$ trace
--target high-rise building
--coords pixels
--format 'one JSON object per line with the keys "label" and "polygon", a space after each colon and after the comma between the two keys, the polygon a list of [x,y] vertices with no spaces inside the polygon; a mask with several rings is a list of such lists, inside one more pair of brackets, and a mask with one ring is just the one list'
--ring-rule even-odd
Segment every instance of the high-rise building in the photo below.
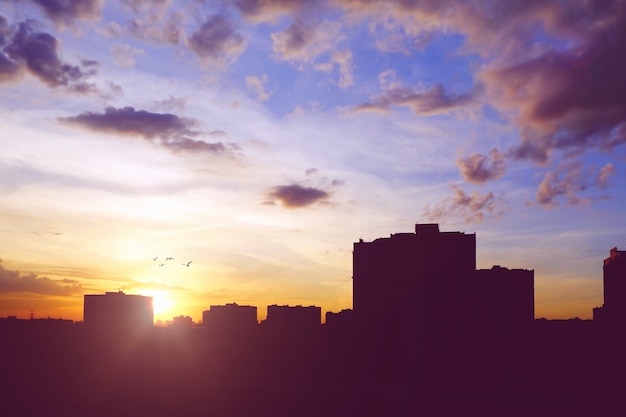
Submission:
{"label": "high-rise building", "polygon": [[394,233],[388,238],[380,238],[370,242],[361,241],[354,243],[353,262],[353,299],[354,319],[360,328],[377,332],[391,329],[395,332],[409,330],[442,331],[458,322],[465,312],[467,289],[476,267],[476,235],[459,232],[440,232],[438,224],[416,224],[414,233]]}
{"label": "high-rise building", "polygon": [[136,295],[128,295],[121,291],[117,292],[107,292],[104,294],[98,294],[84,295],[84,317],[83,319],[85,326],[111,329],[130,330],[149,328],[153,326],[153,298],[148,296]]}
{"label": "high-rise building", "polygon": [[604,303],[602,307],[594,308],[594,320],[616,323],[626,323],[626,251],[620,251],[615,247],[610,250],[609,257],[604,260],[603,267]]}
{"label": "high-rise building", "polygon": [[534,322],[534,270],[510,269],[496,266],[488,270],[476,270],[476,236],[460,232],[440,232],[438,224],[416,224],[414,233],[400,233],[369,242],[361,241],[354,243],[353,262],[353,317],[358,333],[376,357],[384,356],[391,359],[384,366],[397,369],[406,369],[407,376],[419,369],[440,369],[459,365],[459,358],[470,358],[491,342],[512,340],[501,336],[520,335]]}

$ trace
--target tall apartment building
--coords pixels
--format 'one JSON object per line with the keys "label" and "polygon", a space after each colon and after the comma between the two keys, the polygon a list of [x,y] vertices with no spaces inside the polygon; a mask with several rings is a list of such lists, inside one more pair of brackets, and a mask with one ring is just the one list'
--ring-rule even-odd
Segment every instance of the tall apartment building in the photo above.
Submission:
{"label": "tall apartment building", "polygon": [[355,323],[362,329],[402,331],[408,329],[415,329],[435,331],[454,324],[463,313],[469,281],[476,268],[476,235],[459,232],[440,232],[437,224],[416,224],[414,233],[394,233],[388,238],[380,238],[370,242],[361,241],[354,243],[353,262],[353,306]]}
{"label": "tall apartment building", "polygon": [[368,242],[362,240],[354,243],[353,262],[353,298],[354,322],[360,335],[379,352],[384,352],[387,357],[396,357],[397,367],[426,366],[447,366],[448,358],[459,357],[459,349],[469,355],[504,334],[512,334],[531,325],[534,319],[534,270],[510,269],[496,266],[488,270],[476,270],[476,235],[459,232],[440,232],[438,224],[416,224],[414,233],[400,233]]}
{"label": "tall apartment building", "polygon": [[594,308],[593,313],[594,320],[615,323],[626,323],[626,251],[620,251],[615,247],[610,250],[609,257],[603,260],[603,270],[604,300],[603,306]]}

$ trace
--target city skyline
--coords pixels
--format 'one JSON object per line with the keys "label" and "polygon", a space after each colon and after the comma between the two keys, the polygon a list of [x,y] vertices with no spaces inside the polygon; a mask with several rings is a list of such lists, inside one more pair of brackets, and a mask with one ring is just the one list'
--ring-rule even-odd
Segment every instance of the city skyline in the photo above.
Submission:
{"label": "city skyline", "polygon": [[[418,252],[414,254],[412,262],[420,263],[419,259],[423,259],[425,253],[427,254],[425,259],[430,259],[431,264],[436,258],[442,263],[449,256],[453,257],[462,256],[465,272],[461,273],[452,273],[457,281],[456,285],[460,285],[459,289],[469,285],[469,287],[462,289],[460,294],[461,298],[466,298],[473,294],[472,286],[477,285],[475,282],[476,278],[468,278],[468,272],[476,273],[480,280],[485,280],[486,277],[493,276],[489,280],[496,279],[490,285],[494,285],[497,281],[501,281],[501,285],[506,281],[510,280],[509,276],[518,277],[524,275],[530,277],[530,287],[526,288],[520,287],[516,288],[512,287],[506,291],[512,291],[509,296],[518,297],[527,297],[528,288],[530,288],[530,310],[526,309],[526,314],[530,313],[530,317],[536,319],[546,319],[546,316],[536,316],[535,311],[535,288],[534,270],[522,268],[509,268],[500,264],[495,264],[488,268],[477,267],[476,258],[476,234],[470,234],[466,235],[464,232],[452,231],[440,232],[438,223],[417,223],[414,232],[402,232],[389,234],[389,237],[380,237],[367,242],[362,239],[354,243],[353,260],[353,265],[356,267],[357,262],[356,253],[357,246],[362,248],[366,245],[372,244],[369,255],[360,255],[361,263],[359,276],[365,271],[366,275],[381,276],[381,267],[390,268],[387,273],[391,273],[396,270],[388,279],[387,286],[391,287],[395,285],[396,280],[406,278],[399,278],[405,275],[407,270],[413,270],[406,262],[410,259],[404,259],[401,263],[393,265],[389,264],[381,264],[375,267],[369,272],[367,268],[363,269],[366,264],[362,262],[370,257],[370,262],[379,255],[371,256],[384,247],[379,245],[390,245],[387,250],[382,251],[383,254],[387,253],[391,247],[400,254],[406,255],[397,244],[403,245],[407,243],[406,238],[416,239],[423,245],[430,240],[434,246],[429,247],[427,243],[425,247],[419,246],[413,248],[423,247],[420,251],[427,251],[423,253]],[[314,308],[318,310],[320,324],[326,323],[324,318],[327,312],[337,314],[346,312],[354,309],[354,301],[350,306],[336,310],[324,309],[324,314],[322,314],[322,307],[312,304],[305,306],[300,304],[294,305],[284,304],[280,305],[275,303],[266,305],[267,309],[265,310],[259,310],[257,305],[243,305],[239,304],[235,301],[222,305],[209,303],[205,305],[200,313],[200,320],[196,319],[197,315],[184,312],[174,316],[166,317],[166,310],[159,304],[164,301],[157,298],[159,297],[152,294],[125,294],[122,290],[116,291],[105,291],[105,294],[84,294],[82,311],[83,315],[79,320],[74,317],[69,318],[70,320],[78,322],[83,321],[87,310],[86,304],[88,300],[104,300],[104,295],[113,300],[117,294],[129,299],[139,298],[150,299],[151,319],[154,325],[171,325],[176,322],[176,319],[182,320],[183,319],[198,323],[205,323],[206,313],[215,308],[220,310],[234,307],[243,310],[253,309],[258,323],[265,321],[269,315],[270,309],[274,308],[305,309]],[[626,252],[613,247],[609,252],[609,256],[604,259],[602,269],[603,273],[602,286],[603,297],[599,301],[598,305],[592,307],[591,314],[588,314],[589,317],[582,317],[584,319],[595,318],[598,313],[604,306],[606,302],[606,270],[607,264],[617,259],[617,256]],[[437,236],[448,237],[456,237],[467,241],[463,249],[459,250],[462,246],[458,246],[458,242],[453,244],[454,240],[436,240]],[[411,291],[403,292],[403,296],[413,297],[420,293],[423,298],[422,291],[415,288]],[[436,280],[447,280],[446,276],[451,273],[439,272],[432,277]],[[367,321],[376,321],[376,310],[370,310],[370,319]],[[616,275],[616,281],[617,288],[621,288],[622,284],[619,275]],[[380,287],[378,291],[373,286],[371,295],[378,297],[375,292],[380,291],[386,292]],[[357,295],[352,286],[351,291],[351,296],[353,301]],[[615,297],[621,297],[621,290],[610,290],[615,292]],[[520,302],[511,299],[506,302],[511,303],[516,305]],[[570,316],[566,319],[581,319],[580,316]],[[29,315],[31,319],[35,318],[32,308]],[[12,314],[7,317],[18,318],[25,318]],[[355,269],[352,278],[353,285],[356,274]],[[377,304],[370,301],[369,304],[372,308]],[[28,277],[17,277],[14,273],[14,277],[21,279],[28,279]],[[67,317],[55,317],[60,319],[69,319]],[[47,319],[55,318],[47,314]],[[611,304],[616,305],[620,303],[613,301]],[[158,257],[155,257],[151,259],[156,262]],[[167,257],[168,260],[173,260],[173,257]],[[454,314],[463,315],[460,311]],[[457,264],[462,259],[456,259]],[[180,264],[189,267],[187,263]],[[157,318],[157,312],[162,313]],[[441,271],[447,271],[444,267]],[[361,294],[362,290],[357,293]],[[466,238],[470,239],[468,242]]]}
{"label": "city skyline", "polygon": [[626,84],[622,75],[626,70],[626,6],[622,0],[602,2],[448,1],[283,0],[201,1],[92,0],[66,3],[20,0],[0,3],[0,194],[0,316],[82,318],[82,295],[115,291],[154,296],[156,321],[187,314],[197,321],[208,306],[235,302],[244,305],[316,305],[333,312],[352,307],[352,243],[407,231],[415,223],[439,223],[442,229],[477,234],[477,268],[487,269],[494,265],[535,270],[535,316],[553,319],[592,318],[592,309],[602,304],[602,263],[612,248],[626,249],[626,163]]}

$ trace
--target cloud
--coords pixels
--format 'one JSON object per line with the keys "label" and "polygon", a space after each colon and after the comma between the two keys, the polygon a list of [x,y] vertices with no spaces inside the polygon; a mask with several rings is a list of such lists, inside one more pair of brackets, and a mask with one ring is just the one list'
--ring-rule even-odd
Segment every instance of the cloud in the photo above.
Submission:
{"label": "cloud", "polygon": [[416,115],[425,116],[441,114],[446,114],[457,110],[461,110],[467,106],[475,103],[480,94],[481,89],[476,87],[468,92],[456,95],[449,94],[441,84],[436,84],[426,89],[422,88],[411,89],[393,84],[395,85],[369,103],[365,103],[356,107],[353,111],[388,111],[393,107],[397,107],[401,106],[410,108]]}
{"label": "cloud", "polygon": [[121,2],[130,8],[136,13],[139,13],[148,10],[162,10],[167,8],[171,4],[171,0],[121,0]]}
{"label": "cloud", "polygon": [[473,154],[468,157],[457,159],[456,163],[460,169],[461,173],[466,181],[479,184],[485,183],[487,181],[499,178],[506,172],[506,162],[503,155],[496,149],[494,149],[487,155]]}
{"label": "cloud", "polygon": [[85,81],[96,72],[93,68],[98,64],[94,61],[81,61],[82,67],[64,63],[59,56],[59,44],[56,38],[47,33],[36,31],[34,21],[26,21],[18,24],[17,28],[8,26],[5,19],[0,16],[0,80],[13,80],[24,70],[33,75],[50,87],[64,87],[73,92],[84,93],[95,91],[95,87]]}
{"label": "cloud", "polygon": [[265,85],[268,80],[267,74],[263,74],[260,78],[256,76],[250,75],[245,77],[246,84],[249,88],[253,90],[257,96],[258,100],[263,102],[268,100],[271,94],[265,91]]}
{"label": "cloud", "polygon": [[501,197],[496,196],[491,192],[483,194],[477,192],[467,193],[461,188],[455,185],[450,185],[456,195],[447,198],[443,201],[433,206],[429,205],[425,206],[425,213],[424,217],[429,221],[439,221],[451,217],[462,217],[465,222],[472,223],[480,223],[488,216],[497,218],[502,215],[504,211],[500,208],[501,202]]}
{"label": "cloud", "polygon": [[515,47],[516,57],[504,59],[485,68],[479,75],[484,82],[494,103],[500,108],[513,113],[517,124],[521,127],[521,143],[512,149],[511,155],[517,158],[546,163],[554,151],[578,152],[593,148],[609,151],[616,146],[626,143],[626,137],[623,133],[626,126],[626,81],[622,74],[626,73],[626,58],[623,52],[626,47],[626,9],[621,1],[608,1],[601,4],[593,2],[567,3],[567,7],[555,2],[550,2],[550,8],[543,8],[526,18],[524,25],[539,21],[545,25],[547,33],[555,39],[554,44],[544,43],[543,49]]}
{"label": "cloud", "polygon": [[0,259],[0,293],[12,293],[23,292],[39,294],[63,296],[69,296],[75,294],[79,294],[83,292],[82,286],[75,281],[66,279],[60,280],[53,280],[46,277],[39,277],[32,273],[22,274],[18,271],[14,271],[5,269]]}
{"label": "cloud", "polygon": [[270,205],[274,205],[276,201],[280,202],[285,208],[301,208],[310,206],[316,203],[325,203],[331,195],[330,193],[324,190],[312,187],[304,187],[297,184],[292,184],[290,185],[284,185],[273,187],[267,194],[267,199],[263,204]]}
{"label": "cloud", "polygon": [[116,45],[112,46],[111,51],[115,64],[121,67],[130,67],[134,66],[136,56],[144,54],[146,52],[143,50],[134,48],[129,45],[126,44],[122,45]]}
{"label": "cloud", "polygon": [[322,22],[318,24],[306,24],[297,18],[285,31],[277,33],[272,33],[271,37],[274,43],[273,49],[277,54],[280,59],[291,62],[309,62],[319,55],[333,50],[335,44],[340,37],[340,24],[331,22]]}
{"label": "cloud", "polygon": [[65,26],[69,26],[73,25],[74,21],[78,19],[87,20],[95,20],[100,17],[102,8],[103,0],[82,0],[78,1],[56,0],[29,0],[33,3],[40,7],[48,18],[58,25]]}
{"label": "cloud", "polygon": [[[609,0],[602,2],[565,2],[557,0],[535,1],[516,0],[492,2],[477,0],[462,1],[441,0],[408,1],[402,0],[335,0],[335,4],[354,17],[373,20],[383,29],[393,21],[394,35],[417,38],[426,34],[441,33],[459,33],[466,39],[459,52],[478,53],[485,61],[475,76],[477,85],[483,85],[492,105],[505,117],[514,121],[520,129],[520,143],[511,148],[510,156],[546,164],[554,151],[579,152],[594,148],[608,151],[626,142],[626,80],[623,75],[626,71],[626,9],[622,0]],[[422,107],[424,100],[433,104],[435,109],[446,109],[445,104],[464,105],[463,100],[447,100],[440,90],[432,90],[427,94],[393,89],[372,102],[360,106],[360,110],[389,110],[394,103],[415,104],[411,107],[418,114],[424,114]],[[434,107],[426,104],[426,110]],[[440,99],[442,106],[435,105]]]}
{"label": "cloud", "polygon": [[613,164],[609,163],[603,166],[600,170],[596,179],[596,185],[600,188],[607,188],[609,185],[608,179],[614,174],[616,170]]}
{"label": "cloud", "polygon": [[618,17],[604,20],[601,29],[577,48],[563,51],[549,50],[537,56],[511,65],[485,70],[481,75],[497,103],[505,109],[518,109],[516,122],[522,127],[522,143],[513,149],[512,155],[518,158],[546,162],[553,150],[583,149],[596,147],[606,150],[610,150],[626,141],[622,133],[626,125],[626,102],[622,99],[626,94],[626,82],[622,76],[626,71],[626,61],[623,51],[626,46],[626,10]]}
{"label": "cloud", "polygon": [[227,0],[226,3],[233,3],[234,5],[245,18],[254,23],[267,22],[274,22],[280,17],[285,15],[300,16],[310,15],[322,4],[326,2],[323,0]]}
{"label": "cloud", "polygon": [[235,60],[246,47],[247,42],[243,36],[236,31],[232,22],[222,15],[215,15],[208,18],[204,24],[194,33],[189,38],[190,49],[206,62],[220,66],[228,62]]}
{"label": "cloud", "polygon": [[218,154],[229,152],[239,148],[232,144],[210,143],[190,138],[198,136],[202,133],[196,129],[197,122],[193,119],[181,118],[171,113],[155,113],[142,110],[136,110],[132,107],[117,108],[107,107],[103,113],[85,112],[77,116],[60,118],[59,121],[102,132],[124,135],[138,136],[174,151],[204,151],[209,153]]}
{"label": "cloud", "polygon": [[536,195],[536,203],[547,208],[552,208],[559,205],[559,198],[564,197],[568,205],[575,205],[589,200],[578,195],[594,186],[601,188],[607,188],[609,185],[608,181],[610,177],[615,171],[615,167],[609,163],[605,165],[598,170],[594,167],[585,168],[581,162],[577,161],[567,161],[560,164],[555,171],[547,172],[539,186]]}
{"label": "cloud", "polygon": [[339,66],[339,70],[340,76],[338,84],[340,88],[345,88],[350,86],[354,84],[353,73],[354,67],[353,60],[353,56],[350,50],[344,48],[344,50],[336,52],[332,55],[331,61]]}
{"label": "cloud", "polygon": [[[175,11],[168,14],[164,13],[161,8],[149,8],[140,12],[139,16],[131,20],[128,25],[128,28],[131,33],[140,39],[160,44],[175,45],[182,41],[185,36],[183,31],[184,15],[183,11]],[[138,4],[143,2],[134,2]]]}
{"label": "cloud", "polygon": [[132,290],[145,290],[168,291],[178,291],[186,289],[182,286],[176,285],[172,285],[151,281],[146,282],[142,281],[134,281],[120,287],[120,289],[125,291]]}

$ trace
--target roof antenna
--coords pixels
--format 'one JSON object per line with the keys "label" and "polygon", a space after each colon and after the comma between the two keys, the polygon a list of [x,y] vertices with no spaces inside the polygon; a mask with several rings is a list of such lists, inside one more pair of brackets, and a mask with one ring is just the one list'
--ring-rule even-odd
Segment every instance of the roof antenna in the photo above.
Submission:
{"label": "roof antenna", "polygon": [[31,320],[35,319],[34,318],[34,314],[32,309],[31,308],[30,319]]}

